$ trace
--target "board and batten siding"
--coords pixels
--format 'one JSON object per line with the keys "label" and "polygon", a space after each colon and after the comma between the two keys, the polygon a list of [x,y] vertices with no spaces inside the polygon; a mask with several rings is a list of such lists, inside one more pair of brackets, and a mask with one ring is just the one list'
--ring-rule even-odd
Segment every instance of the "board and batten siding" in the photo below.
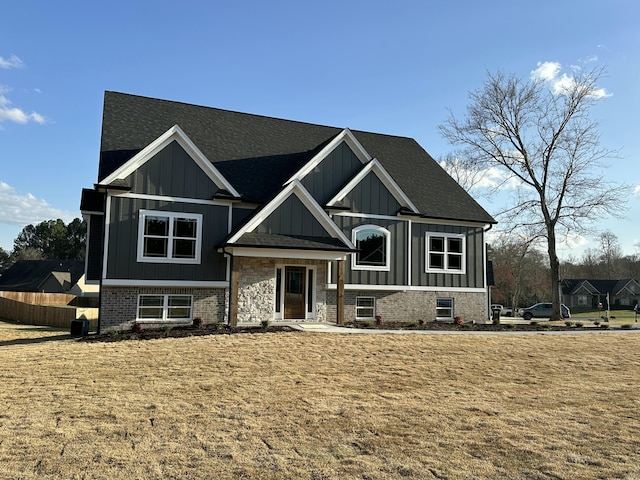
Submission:
{"label": "board and batten siding", "polygon": [[364,213],[373,213],[381,215],[396,215],[401,206],[400,204],[381,181],[375,173],[369,172],[345,197],[342,201],[342,204],[353,212]]}
{"label": "board and batten siding", "polygon": [[[482,228],[478,227],[417,223],[413,222],[412,227],[412,238],[411,242],[412,254],[412,286],[427,286],[473,288],[483,288],[485,283],[484,274],[484,237]],[[426,273],[426,235],[430,233],[465,234],[466,239],[465,274],[433,273]]]}
{"label": "board and batten siding", "polygon": [[134,193],[153,195],[159,195],[210,200],[219,189],[216,185],[177,142],[173,141],[157,154],[142,165],[134,172],[127,177],[125,181]]}
{"label": "board and batten siding", "polygon": [[310,237],[317,237],[326,238],[330,237],[325,229],[300,200],[297,196],[291,195],[268,216],[256,229],[256,233],[268,233],[286,235],[294,235]]}
{"label": "board and batten siding", "polygon": [[315,169],[307,174],[301,181],[302,184],[320,205],[325,205],[340,189],[344,185],[362,168],[362,164],[347,144],[343,142],[336,147]]}
{"label": "board and batten siding", "polygon": [[[224,206],[163,201],[159,200],[127,198],[115,196],[111,200],[107,270],[105,278],[115,279],[164,280],[216,281],[226,281],[227,262],[223,254],[218,252],[216,247],[228,234],[228,207]],[[200,264],[185,264],[138,262],[137,257],[139,218],[139,210],[155,210],[160,211],[201,214],[203,219]]]}
{"label": "board and batten siding", "polygon": [[89,216],[87,232],[86,265],[86,281],[96,282],[100,280],[102,271],[103,248],[104,242],[103,234],[104,226],[104,215],[97,215],[93,214]]}
{"label": "board and batten siding", "polygon": [[[352,270],[351,265],[351,258],[353,254],[349,255],[345,265],[345,283],[350,284],[377,285],[406,285],[408,278],[408,261],[407,250],[408,222],[400,220],[372,219],[367,218],[335,215],[333,220],[351,240],[352,238],[352,230],[356,227],[363,225],[375,225],[383,227],[389,230],[391,239],[390,252],[390,271]],[[336,283],[336,268],[332,268],[332,283]]]}

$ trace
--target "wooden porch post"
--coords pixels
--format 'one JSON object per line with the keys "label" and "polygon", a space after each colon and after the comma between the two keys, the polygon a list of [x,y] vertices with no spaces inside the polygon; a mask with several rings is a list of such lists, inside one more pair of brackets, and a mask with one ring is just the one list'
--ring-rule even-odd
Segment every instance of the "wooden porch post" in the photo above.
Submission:
{"label": "wooden porch post", "polygon": [[338,260],[337,265],[337,288],[336,311],[337,315],[336,320],[337,325],[344,325],[344,287],[345,265],[345,260]]}
{"label": "wooden porch post", "polygon": [[239,272],[239,264],[238,259],[232,256],[231,259],[232,265],[231,272],[231,276],[229,288],[229,325],[233,327],[237,326],[238,302],[238,294]]}

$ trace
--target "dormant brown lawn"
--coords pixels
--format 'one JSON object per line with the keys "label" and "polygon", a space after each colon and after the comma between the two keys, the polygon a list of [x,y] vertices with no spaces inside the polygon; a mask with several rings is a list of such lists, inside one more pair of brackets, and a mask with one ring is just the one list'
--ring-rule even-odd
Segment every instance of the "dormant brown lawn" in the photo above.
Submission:
{"label": "dormant brown lawn", "polygon": [[[218,335],[180,339],[94,343],[46,339],[61,333],[14,329],[10,326],[0,330],[0,478],[129,479],[388,479],[545,478],[578,479],[607,478],[638,479],[640,475],[640,334],[630,332],[576,335],[350,335],[322,333],[281,333]],[[34,338],[33,343],[18,343],[17,338]]]}

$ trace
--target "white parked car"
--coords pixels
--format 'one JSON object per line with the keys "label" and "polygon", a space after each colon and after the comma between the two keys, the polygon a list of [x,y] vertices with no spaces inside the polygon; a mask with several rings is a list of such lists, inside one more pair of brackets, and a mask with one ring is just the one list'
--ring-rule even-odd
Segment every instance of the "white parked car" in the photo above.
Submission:
{"label": "white parked car", "polygon": [[492,304],[491,307],[492,312],[497,309],[500,309],[500,316],[505,316],[512,317],[513,315],[513,309],[508,307],[504,307],[503,305],[497,304]]}

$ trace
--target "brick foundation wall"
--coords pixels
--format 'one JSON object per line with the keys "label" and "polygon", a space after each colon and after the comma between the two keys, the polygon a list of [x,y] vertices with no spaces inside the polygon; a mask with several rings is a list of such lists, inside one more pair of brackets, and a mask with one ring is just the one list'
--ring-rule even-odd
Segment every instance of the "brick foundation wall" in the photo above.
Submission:
{"label": "brick foundation wall", "polygon": [[[434,321],[436,317],[436,298],[454,298],[454,316],[462,316],[466,322],[473,322],[483,323],[487,320],[485,293],[465,292],[434,292],[416,291],[394,292],[345,290],[345,322],[355,322],[356,308],[356,296],[376,297],[376,315],[380,315],[385,322],[415,322],[419,320]],[[327,294],[327,316],[331,322],[335,322],[336,314],[336,290],[329,290]]]}
{"label": "brick foundation wall", "polygon": [[[187,288],[165,287],[124,287],[102,286],[102,307],[100,313],[100,325],[101,331],[116,330],[128,330],[136,320],[137,312],[138,294],[180,294],[193,296],[193,317],[201,317],[204,323],[226,322],[227,316],[227,290],[222,288]],[[149,327],[171,324],[163,322],[159,324],[144,323]]]}

